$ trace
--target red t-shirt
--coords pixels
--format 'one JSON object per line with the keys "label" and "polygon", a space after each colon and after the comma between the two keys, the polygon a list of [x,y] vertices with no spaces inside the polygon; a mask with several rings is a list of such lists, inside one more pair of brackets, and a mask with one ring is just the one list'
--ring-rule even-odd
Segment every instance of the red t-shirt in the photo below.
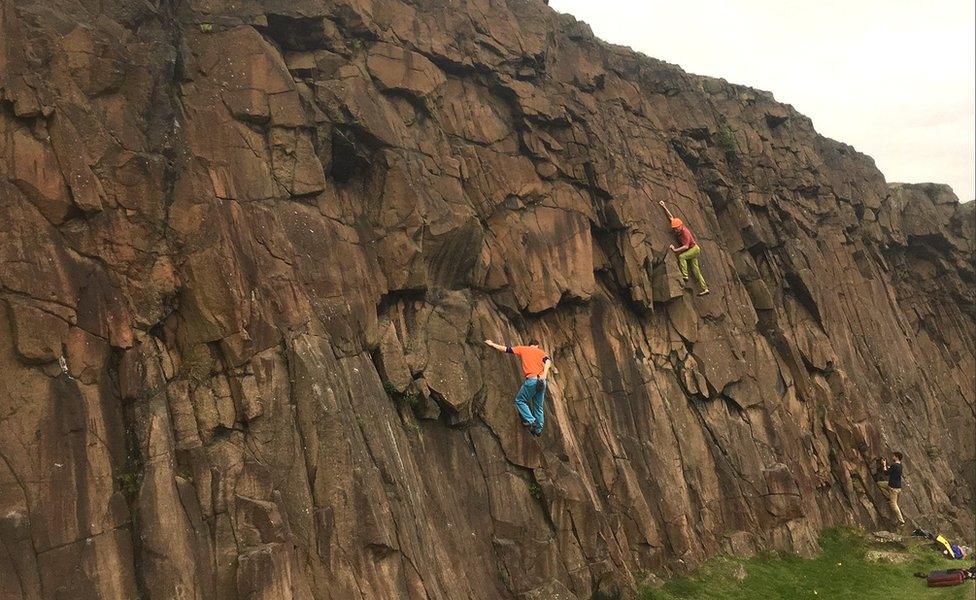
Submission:
{"label": "red t-shirt", "polygon": [[679,247],[683,246],[687,246],[688,249],[692,248],[698,244],[694,236],[688,227],[684,225],[676,230],[675,231],[675,236],[679,243]]}
{"label": "red t-shirt", "polygon": [[510,352],[520,357],[522,369],[525,377],[537,377],[543,373],[545,361],[550,359],[544,351],[538,347],[530,346],[516,346],[510,348]]}

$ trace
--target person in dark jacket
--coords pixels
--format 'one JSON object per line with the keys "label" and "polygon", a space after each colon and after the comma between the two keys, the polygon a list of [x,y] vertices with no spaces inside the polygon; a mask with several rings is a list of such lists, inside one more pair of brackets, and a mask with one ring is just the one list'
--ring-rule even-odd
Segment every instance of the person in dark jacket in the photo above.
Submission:
{"label": "person in dark jacket", "polygon": [[886,471],[887,479],[878,483],[887,498],[889,506],[893,515],[896,519],[899,526],[904,525],[906,522],[898,504],[898,499],[902,489],[902,477],[903,469],[902,462],[903,456],[901,452],[894,452],[892,464],[888,465]]}

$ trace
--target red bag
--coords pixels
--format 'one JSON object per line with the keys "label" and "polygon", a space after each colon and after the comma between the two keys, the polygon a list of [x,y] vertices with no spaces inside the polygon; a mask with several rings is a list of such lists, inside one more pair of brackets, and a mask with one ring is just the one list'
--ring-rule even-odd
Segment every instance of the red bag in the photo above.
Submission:
{"label": "red bag", "polygon": [[951,570],[932,571],[927,578],[927,583],[928,587],[947,587],[962,584],[966,579],[966,573],[962,570],[955,569]]}

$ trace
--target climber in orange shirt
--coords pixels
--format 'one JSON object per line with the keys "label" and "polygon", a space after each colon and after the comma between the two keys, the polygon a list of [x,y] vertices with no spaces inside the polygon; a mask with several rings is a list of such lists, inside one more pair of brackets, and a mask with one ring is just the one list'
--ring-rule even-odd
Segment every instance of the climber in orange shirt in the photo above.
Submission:
{"label": "climber in orange shirt", "polygon": [[[523,373],[525,380],[515,398],[515,403],[523,424],[535,436],[541,435],[544,423],[544,399],[547,383],[548,374],[552,365],[550,357],[539,346],[539,342],[533,339],[526,346],[507,346],[495,343],[491,340],[484,340],[487,345],[497,350],[519,356]],[[530,399],[532,403],[531,409],[529,403]]]}
{"label": "climber in orange shirt", "polygon": [[708,287],[701,270],[698,258],[701,248],[696,239],[688,227],[684,225],[681,219],[674,217],[663,200],[659,202],[667,214],[670,220],[671,227],[679,246],[672,245],[668,248],[677,254],[683,281],[687,281],[689,277],[689,264],[699,286],[699,296],[704,296],[710,293]]}

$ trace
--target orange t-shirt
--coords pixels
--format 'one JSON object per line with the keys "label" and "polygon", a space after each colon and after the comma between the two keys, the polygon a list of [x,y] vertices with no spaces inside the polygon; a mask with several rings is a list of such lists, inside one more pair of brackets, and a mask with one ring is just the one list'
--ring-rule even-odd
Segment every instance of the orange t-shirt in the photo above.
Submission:
{"label": "orange t-shirt", "polygon": [[510,349],[512,353],[520,357],[523,372],[525,377],[537,377],[543,373],[544,367],[544,363],[548,358],[547,353],[540,348],[531,346],[515,346]]}

